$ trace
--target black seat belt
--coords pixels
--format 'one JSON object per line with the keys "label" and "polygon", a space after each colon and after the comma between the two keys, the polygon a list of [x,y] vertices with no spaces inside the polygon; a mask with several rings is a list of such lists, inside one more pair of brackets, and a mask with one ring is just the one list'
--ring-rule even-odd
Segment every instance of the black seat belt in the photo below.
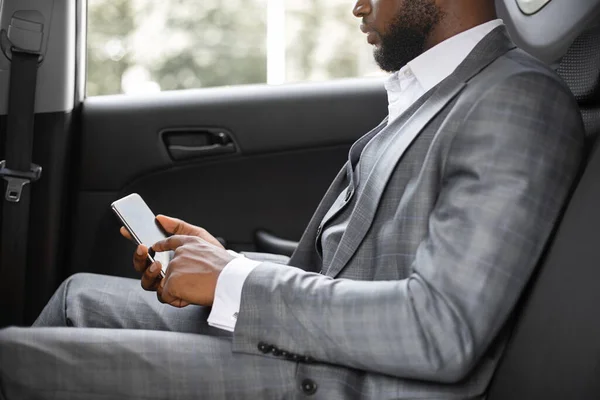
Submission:
{"label": "black seat belt", "polygon": [[[2,203],[2,232],[0,247],[0,326],[23,324],[25,305],[25,284],[28,254],[27,250],[30,206],[30,184],[41,177],[41,167],[32,163],[36,83],[40,54],[11,46],[10,53],[11,62],[8,112],[6,128],[5,151],[5,160],[0,162],[0,176],[5,182]],[[6,40],[6,32],[2,31],[2,39]]]}

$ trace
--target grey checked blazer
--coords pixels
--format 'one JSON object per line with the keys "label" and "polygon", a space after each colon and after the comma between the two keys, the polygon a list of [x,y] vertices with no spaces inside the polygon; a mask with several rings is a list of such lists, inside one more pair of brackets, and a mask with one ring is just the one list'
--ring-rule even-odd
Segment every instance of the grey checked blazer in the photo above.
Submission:
{"label": "grey checked blazer", "polygon": [[353,209],[345,233],[335,251],[330,263],[324,266],[314,244],[320,239],[319,225],[334,201],[349,183],[343,167],[314,214],[288,267],[264,261],[249,276],[243,288],[241,307],[233,340],[233,351],[265,357],[282,357],[281,352],[264,354],[258,348],[273,347],[298,362],[296,376],[313,380],[317,386],[317,399],[403,399],[474,398],[484,393],[502,352],[512,311],[541,254],[578,171],[582,155],[584,128],[574,99],[560,79],[547,67],[515,47],[503,27],[497,28],[478,45],[456,71],[410,109],[396,126],[397,132],[353,198]]}

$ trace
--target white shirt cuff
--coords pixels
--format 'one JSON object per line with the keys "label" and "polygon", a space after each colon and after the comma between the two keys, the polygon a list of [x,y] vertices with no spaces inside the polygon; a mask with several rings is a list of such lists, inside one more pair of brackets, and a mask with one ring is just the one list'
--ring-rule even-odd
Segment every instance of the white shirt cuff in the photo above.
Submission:
{"label": "white shirt cuff", "polygon": [[260,262],[251,260],[232,251],[227,250],[230,254],[236,257],[225,266],[218,279],[215,291],[215,297],[211,312],[207,321],[209,325],[214,327],[232,332],[234,331],[241,302],[241,295],[243,286],[247,277]]}

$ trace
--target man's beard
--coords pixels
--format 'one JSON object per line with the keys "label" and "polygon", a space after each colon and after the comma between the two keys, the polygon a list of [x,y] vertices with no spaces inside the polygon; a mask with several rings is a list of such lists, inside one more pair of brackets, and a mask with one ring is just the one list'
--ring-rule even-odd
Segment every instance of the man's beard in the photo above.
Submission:
{"label": "man's beard", "polygon": [[385,34],[380,34],[381,41],[379,46],[374,49],[374,58],[379,67],[385,71],[390,72],[398,71],[409,62],[423,53],[425,49],[425,45],[430,33],[443,17],[443,12],[436,4],[434,0],[404,0],[404,4],[401,12],[395,17],[388,30]]}

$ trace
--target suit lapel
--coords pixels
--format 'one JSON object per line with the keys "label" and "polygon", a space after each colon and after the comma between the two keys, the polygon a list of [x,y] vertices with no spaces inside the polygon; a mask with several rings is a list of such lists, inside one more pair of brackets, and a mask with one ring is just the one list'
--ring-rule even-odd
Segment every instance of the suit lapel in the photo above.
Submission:
{"label": "suit lapel", "polygon": [[[355,142],[350,151],[349,159],[346,165],[346,173],[349,183],[344,192],[347,190],[354,191],[356,187],[356,182],[357,178],[351,161],[352,157],[357,155],[351,153],[361,153],[362,151],[368,143],[383,131],[389,129],[398,129],[397,127],[405,123],[420,106],[419,101],[412,105],[400,116],[396,120],[392,122],[390,127],[387,127],[388,121],[387,117],[375,128]],[[322,229],[328,222],[339,214],[345,207],[345,206],[339,208],[333,207],[329,209],[320,223],[318,233],[316,239],[319,243],[322,232]]]}
{"label": "suit lapel", "polygon": [[[360,138],[354,143],[349,152],[349,158],[344,167],[346,174],[348,184],[343,191],[352,187],[354,179],[353,166],[351,162],[351,156],[353,152],[357,148],[357,144],[364,144],[370,140],[384,129],[388,119],[386,117],[379,125]],[[334,207],[329,207],[322,219],[319,220],[319,227],[322,227],[341,210]],[[334,202],[342,191],[338,191],[333,201]],[[319,240],[320,238],[321,229],[320,228],[316,239]]]}
{"label": "suit lapel", "polygon": [[391,175],[407,149],[427,124],[456,96],[461,92],[471,78],[503,54],[515,47],[508,37],[504,27],[498,27],[484,38],[454,72],[434,89],[432,94],[424,103],[406,122],[398,131],[377,161],[356,198],[357,206],[353,213],[326,274],[332,277],[337,276],[347,264],[358,248],[371,226],[382,195]]}
{"label": "suit lapel", "polygon": [[[300,240],[297,248],[290,259],[289,265],[300,267],[308,271],[318,271],[322,265],[315,266],[311,264],[315,262],[312,256],[316,254],[320,255],[315,246],[320,239],[323,222],[328,220],[337,211],[332,207],[339,194],[346,189],[351,178],[352,170],[351,164],[349,159],[344,165],[334,179],[317,208],[311,219]],[[368,139],[373,136],[381,129],[383,124],[387,123],[387,116],[379,125],[357,140],[357,142]]]}

